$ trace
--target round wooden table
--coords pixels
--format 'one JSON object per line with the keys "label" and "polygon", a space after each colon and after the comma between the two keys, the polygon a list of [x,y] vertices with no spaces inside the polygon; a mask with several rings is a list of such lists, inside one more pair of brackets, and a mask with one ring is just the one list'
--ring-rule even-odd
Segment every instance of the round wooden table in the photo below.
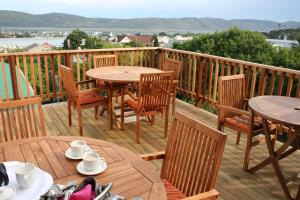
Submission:
{"label": "round wooden table", "polygon": [[87,176],[79,174],[76,170],[76,166],[80,161],[71,160],[65,157],[64,153],[69,148],[69,144],[72,140],[79,139],[84,139],[91,148],[98,151],[99,154],[105,159],[108,164],[108,168],[101,174],[94,176],[99,182],[101,184],[112,182],[113,183],[112,192],[123,196],[128,199],[138,196],[144,199],[167,199],[164,187],[159,175],[151,165],[132,152],[115,144],[95,139],[78,137],[65,137],[46,137],[26,139],[0,144],[0,162],[11,161],[31,162],[43,170],[51,174],[55,183],[64,184],[64,185],[73,180],[77,180],[78,183]]}
{"label": "round wooden table", "polygon": [[112,101],[113,95],[113,84],[116,83],[122,83],[139,82],[140,78],[140,74],[145,73],[158,73],[163,71],[153,68],[144,67],[136,66],[105,66],[107,67],[94,68],[87,71],[86,74],[89,78],[97,80],[103,81],[107,84],[108,92],[108,103],[110,123],[110,127],[112,130],[113,126],[113,123],[114,109]]}
{"label": "round wooden table", "polygon": [[[269,164],[273,165],[281,186],[284,191],[286,196],[290,199],[294,199],[291,195],[280,167],[278,161],[290,155],[300,148],[300,99],[298,98],[287,97],[279,96],[259,96],[249,100],[249,106],[253,112],[259,115],[263,118],[264,131],[269,152],[269,157],[259,164],[248,170],[253,173]],[[281,147],[276,150],[274,148],[271,141],[270,132],[269,128],[267,124],[267,119],[277,124],[282,124],[286,126],[295,130],[294,132]],[[300,199],[300,184],[299,186],[298,193],[296,199]],[[294,145],[290,148],[288,147],[292,144]]]}
{"label": "round wooden table", "polygon": [[140,74],[145,73],[158,73],[163,71],[153,68],[134,66],[106,66],[108,67],[103,67],[91,69],[86,72],[87,76],[93,79],[100,80],[112,83],[123,82],[139,82],[140,78]]}

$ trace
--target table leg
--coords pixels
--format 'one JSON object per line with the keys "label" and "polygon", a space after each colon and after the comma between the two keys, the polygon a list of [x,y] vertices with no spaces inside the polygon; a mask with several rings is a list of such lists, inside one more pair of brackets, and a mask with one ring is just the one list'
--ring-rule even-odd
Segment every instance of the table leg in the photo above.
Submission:
{"label": "table leg", "polygon": [[[285,194],[288,199],[293,199],[287,187],[286,182],[279,165],[278,161],[295,151],[293,147],[291,151],[291,149],[285,152],[285,151],[293,141],[294,141],[300,136],[296,133],[290,138],[275,152],[274,147],[272,143],[270,131],[268,127],[268,123],[267,120],[263,119],[263,124],[266,140],[267,145],[269,153],[269,157],[259,164],[249,170],[249,172],[253,173],[264,167],[269,164],[272,163],[272,164],[274,168],[280,184]],[[298,147],[294,147],[297,148],[298,150]]]}
{"label": "table leg", "polygon": [[108,109],[109,117],[110,129],[113,129],[113,104],[112,100],[113,98],[113,92],[112,83],[109,83],[108,86]]}

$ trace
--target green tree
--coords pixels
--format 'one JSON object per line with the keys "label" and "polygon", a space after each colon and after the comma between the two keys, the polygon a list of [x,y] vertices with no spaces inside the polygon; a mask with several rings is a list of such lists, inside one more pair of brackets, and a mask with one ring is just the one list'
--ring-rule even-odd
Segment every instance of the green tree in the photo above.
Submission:
{"label": "green tree", "polygon": [[[95,49],[102,48],[103,45],[101,40],[99,38],[88,36],[88,34],[83,31],[79,30],[80,29],[75,29],[68,35],[64,41],[63,45],[64,49],[77,49],[80,47],[86,49]],[[70,40],[70,48],[68,46],[68,40]]]}
{"label": "green tree", "polygon": [[155,47],[159,47],[159,44],[158,39],[159,38],[155,37],[153,46]]}
{"label": "green tree", "polygon": [[[87,40],[88,36],[85,32],[78,29],[73,30],[69,35],[68,35],[64,41],[64,44],[63,42],[64,49],[78,49],[78,47],[82,47],[82,44],[83,40]],[[70,40],[70,46],[68,46],[68,40]]]}
{"label": "green tree", "polygon": [[131,41],[123,46],[128,47],[142,47],[145,46],[141,43],[137,41]]}
{"label": "green tree", "polygon": [[226,57],[250,61],[267,64],[272,64],[272,57],[274,53],[274,49],[271,44],[266,41],[266,37],[262,34],[257,32],[240,30],[236,28],[233,28],[226,31],[220,32],[216,32],[212,34],[201,34],[196,36],[190,41],[182,43],[175,43],[173,46],[174,48],[204,53]]}

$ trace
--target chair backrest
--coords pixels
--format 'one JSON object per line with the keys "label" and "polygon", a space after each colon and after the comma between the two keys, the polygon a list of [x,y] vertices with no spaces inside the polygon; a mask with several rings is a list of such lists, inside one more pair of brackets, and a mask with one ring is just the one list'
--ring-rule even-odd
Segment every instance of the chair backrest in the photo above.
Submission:
{"label": "chair backrest", "polygon": [[72,69],[63,65],[60,65],[59,68],[63,85],[66,93],[67,99],[73,103],[76,101],[76,87],[75,83],[74,76]]}
{"label": "chair backrest", "polygon": [[42,101],[40,97],[35,97],[31,98],[19,100],[5,101],[0,102],[0,143],[12,141],[25,138],[29,138],[41,136],[45,136],[46,135],[43,112],[42,107]]}
{"label": "chair backrest", "polygon": [[140,77],[139,87],[138,94],[138,108],[143,110],[145,112],[155,111],[167,108],[169,105],[171,88],[172,88],[174,73],[172,72],[161,72],[163,73],[141,74]]}
{"label": "chair backrest", "polygon": [[225,144],[226,138],[227,136],[221,132],[208,126],[192,117],[179,112],[175,112],[173,123],[168,139],[165,157],[163,163],[161,174],[161,178],[168,181],[187,196],[191,196],[208,191],[215,188],[216,181]]}
{"label": "chair backrest", "polygon": [[[244,74],[239,74],[241,75],[223,76],[219,77],[218,88],[218,103],[221,105],[233,107],[239,109],[243,109],[245,96],[244,97],[245,91],[244,93],[245,87],[245,81]],[[220,113],[222,117],[230,117],[234,114],[231,112],[226,112],[222,109]]]}
{"label": "chair backrest", "polygon": [[117,66],[118,64],[117,60],[117,56],[114,54],[110,55],[94,55],[94,67],[96,68],[108,66]]}
{"label": "chair backrest", "polygon": [[162,70],[165,71],[173,71],[174,73],[174,80],[179,80],[179,78],[181,70],[182,62],[178,60],[167,58],[165,58],[163,62]]}

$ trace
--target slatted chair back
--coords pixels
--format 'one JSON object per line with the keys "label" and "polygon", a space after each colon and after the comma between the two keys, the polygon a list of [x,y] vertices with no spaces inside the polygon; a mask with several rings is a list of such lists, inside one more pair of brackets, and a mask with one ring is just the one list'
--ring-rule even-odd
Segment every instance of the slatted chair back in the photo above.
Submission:
{"label": "slatted chair back", "polygon": [[145,112],[157,111],[161,110],[166,109],[169,104],[170,98],[170,94],[173,82],[174,73],[172,72],[161,72],[163,73],[141,74],[140,77],[138,95],[138,110]]}
{"label": "slatted chair back", "polygon": [[[218,88],[218,102],[220,105],[233,107],[239,109],[243,109],[245,96],[244,95],[245,81],[244,74],[239,74],[241,75],[223,76],[219,77]],[[223,110],[220,110],[221,113],[219,113],[221,118],[229,117],[233,117],[234,114],[231,112],[227,112]]]}
{"label": "slatted chair back", "polygon": [[63,65],[60,65],[59,68],[61,75],[62,82],[65,90],[68,101],[72,102],[70,103],[75,103],[76,101],[76,87],[74,78],[72,69]]}
{"label": "slatted chair back", "polygon": [[188,197],[208,191],[215,188],[216,181],[225,144],[226,138],[227,136],[221,132],[208,126],[201,122],[183,113],[175,112],[173,124],[169,136],[161,173],[161,178],[165,179],[186,195]]}
{"label": "slatted chair back", "polygon": [[44,122],[44,118],[42,108],[42,101],[40,97],[35,97],[33,98],[24,99],[20,100],[4,101],[0,102],[0,143],[12,141],[20,139],[36,137],[41,136],[45,136],[46,134]]}
{"label": "slatted chair back", "polygon": [[117,66],[118,64],[117,60],[117,56],[114,54],[110,55],[94,55],[94,67],[96,68],[108,66]]}
{"label": "slatted chair back", "polygon": [[178,60],[167,58],[165,58],[163,62],[162,70],[165,71],[173,71],[174,73],[174,80],[179,80],[179,78],[181,70],[182,62]]}

